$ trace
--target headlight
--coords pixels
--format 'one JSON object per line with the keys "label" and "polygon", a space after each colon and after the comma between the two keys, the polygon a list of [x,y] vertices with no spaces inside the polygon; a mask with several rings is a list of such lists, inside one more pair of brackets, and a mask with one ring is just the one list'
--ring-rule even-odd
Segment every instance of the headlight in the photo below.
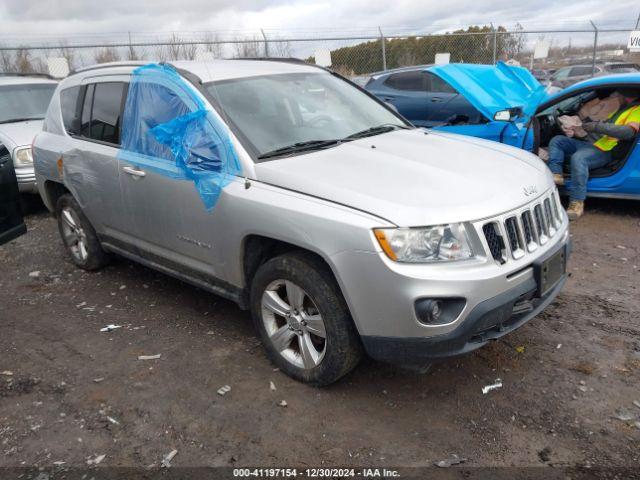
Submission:
{"label": "headlight", "polygon": [[29,166],[33,165],[33,161],[32,150],[30,146],[25,147],[19,147],[14,150],[14,163],[15,167],[22,167]]}
{"label": "headlight", "polygon": [[474,256],[465,228],[462,224],[448,224],[437,226],[418,228],[395,228],[375,229],[374,234],[383,250],[390,259],[398,262],[415,263],[426,263],[468,259]]}

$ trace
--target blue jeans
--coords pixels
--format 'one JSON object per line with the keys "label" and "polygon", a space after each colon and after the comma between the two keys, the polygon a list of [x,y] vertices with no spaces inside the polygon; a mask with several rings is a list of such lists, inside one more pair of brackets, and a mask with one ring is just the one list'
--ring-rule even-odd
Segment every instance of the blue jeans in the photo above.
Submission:
{"label": "blue jeans", "polygon": [[568,157],[570,158],[571,172],[571,184],[569,188],[570,200],[575,201],[584,201],[586,197],[586,188],[590,170],[602,167],[611,161],[611,152],[603,152],[585,141],[561,135],[553,137],[549,144],[549,160],[548,165],[552,173],[557,174],[562,174],[564,161]]}

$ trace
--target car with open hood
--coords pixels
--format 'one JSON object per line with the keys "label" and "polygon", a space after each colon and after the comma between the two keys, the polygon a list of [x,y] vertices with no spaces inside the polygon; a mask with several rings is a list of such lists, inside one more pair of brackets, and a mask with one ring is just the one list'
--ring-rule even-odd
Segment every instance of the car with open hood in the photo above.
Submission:
{"label": "car with open hood", "polygon": [[[558,118],[564,115],[577,115],[586,104],[597,99],[606,99],[618,88],[636,89],[640,99],[640,73],[628,73],[595,77],[573,85],[552,95],[541,85],[527,69],[499,62],[495,65],[455,64],[432,66],[421,69],[426,74],[438,77],[474,108],[478,115],[459,114],[448,110],[449,117],[441,123],[425,125],[436,130],[482,138],[517,147],[537,154],[548,146],[552,137],[563,133]],[[637,144],[640,137],[636,136],[633,141],[620,142],[612,153],[612,160],[609,164],[590,172],[587,188],[587,196],[640,199],[640,149]],[[564,184],[570,188],[570,179],[568,174]],[[403,114],[403,109],[400,105],[399,113]]]}
{"label": "car with open hood", "polygon": [[520,327],[547,306],[563,288],[569,247],[568,221],[550,173],[537,157],[520,149],[478,139],[416,128],[381,101],[333,72],[298,61],[254,60],[224,60],[167,64],[113,63],[80,70],[60,83],[34,145],[36,177],[46,205],[57,217],[62,240],[72,262],[87,271],[102,268],[113,254],[121,255],[234,301],[251,312],[258,333],[272,362],[293,378],[319,386],[334,382],[355,367],[364,351],[376,359],[399,364],[424,364],[440,358],[467,353]]}

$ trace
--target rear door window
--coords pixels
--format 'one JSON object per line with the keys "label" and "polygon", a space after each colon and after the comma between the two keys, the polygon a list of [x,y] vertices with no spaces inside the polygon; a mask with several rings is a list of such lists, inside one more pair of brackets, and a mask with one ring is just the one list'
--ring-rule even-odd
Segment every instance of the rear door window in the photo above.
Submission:
{"label": "rear door window", "polygon": [[428,90],[435,93],[443,93],[456,94],[457,92],[452,86],[439,77],[431,73],[427,73],[428,86]]}
{"label": "rear door window", "polygon": [[105,82],[87,85],[83,101],[80,126],[80,135],[90,139],[114,145],[120,144],[122,110],[128,84],[121,82]]}
{"label": "rear door window", "polygon": [[420,71],[410,71],[408,72],[403,72],[392,74],[385,80],[384,84],[394,89],[406,91],[418,91],[422,92],[426,91],[426,78],[424,72]]}
{"label": "rear door window", "polygon": [[123,101],[126,90],[126,84],[122,82],[107,82],[96,84],[94,94],[91,118],[90,137],[95,140],[118,145],[120,140],[121,117]]}
{"label": "rear door window", "polygon": [[84,96],[81,116],[80,135],[85,137],[90,138],[90,133],[91,111],[93,100],[93,95],[95,84],[91,84],[86,87]]}

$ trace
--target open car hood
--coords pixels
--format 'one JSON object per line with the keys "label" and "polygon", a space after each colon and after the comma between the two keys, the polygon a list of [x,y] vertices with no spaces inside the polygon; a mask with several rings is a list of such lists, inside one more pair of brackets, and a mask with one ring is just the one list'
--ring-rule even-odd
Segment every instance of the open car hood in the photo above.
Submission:
{"label": "open car hood", "polygon": [[491,65],[461,64],[449,64],[430,67],[426,70],[438,76],[452,86],[461,94],[477,109],[490,120],[493,120],[496,112],[507,109],[521,107],[526,117],[534,114],[537,107],[546,96],[545,88],[534,77],[528,70],[522,67],[511,66],[499,61],[495,66]]}

